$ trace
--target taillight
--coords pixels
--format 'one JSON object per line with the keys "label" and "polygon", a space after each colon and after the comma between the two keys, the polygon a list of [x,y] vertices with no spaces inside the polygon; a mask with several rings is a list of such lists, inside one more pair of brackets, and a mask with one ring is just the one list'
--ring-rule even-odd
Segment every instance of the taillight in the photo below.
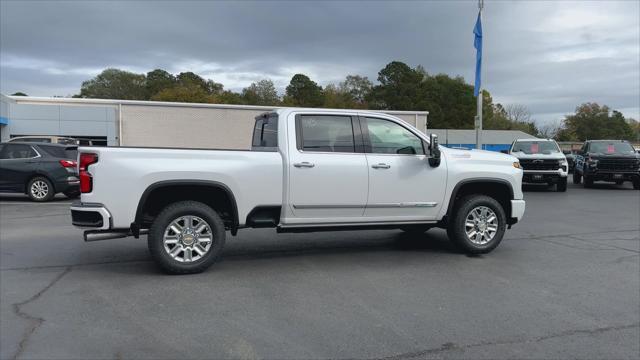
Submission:
{"label": "taillight", "polygon": [[88,166],[98,162],[98,155],[94,153],[81,153],[79,159],[79,167],[80,189],[81,193],[88,193],[92,191],[93,182],[91,174],[87,170]]}
{"label": "taillight", "polygon": [[74,168],[77,166],[77,162],[72,160],[59,160],[59,163],[65,168]]}

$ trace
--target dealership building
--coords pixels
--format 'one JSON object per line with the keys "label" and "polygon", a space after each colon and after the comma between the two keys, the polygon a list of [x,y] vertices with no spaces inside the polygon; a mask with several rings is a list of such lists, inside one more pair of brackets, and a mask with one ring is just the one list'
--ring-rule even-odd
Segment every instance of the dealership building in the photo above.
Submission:
{"label": "dealership building", "polygon": [[[18,136],[41,135],[54,135],[90,140],[95,144],[104,144],[111,146],[174,147],[246,149],[250,148],[254,118],[261,113],[271,111],[275,107],[257,106],[120,100],[61,98],[47,98],[0,95],[0,138],[3,142]],[[446,146],[475,147],[475,132],[471,130],[428,129],[440,136],[440,143]],[[484,147],[489,150],[501,150],[517,138],[531,138],[528,134],[518,131],[489,131],[483,131]],[[428,111],[380,111],[399,117],[423,132],[427,132],[428,124]]]}

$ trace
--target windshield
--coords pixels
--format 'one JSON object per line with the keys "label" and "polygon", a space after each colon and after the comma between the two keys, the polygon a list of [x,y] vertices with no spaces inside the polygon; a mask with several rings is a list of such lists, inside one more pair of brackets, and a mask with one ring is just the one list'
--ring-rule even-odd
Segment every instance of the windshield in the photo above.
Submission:
{"label": "windshield", "polygon": [[610,154],[626,154],[624,155],[632,154],[635,152],[633,147],[629,143],[623,142],[617,142],[613,141],[609,142],[602,141],[600,142],[594,142],[589,145],[589,151],[587,151],[591,153]]}
{"label": "windshield", "polygon": [[560,151],[556,143],[552,141],[519,141],[514,143],[512,150],[512,152],[521,152],[527,154],[539,154],[537,153],[545,154],[558,153]]}

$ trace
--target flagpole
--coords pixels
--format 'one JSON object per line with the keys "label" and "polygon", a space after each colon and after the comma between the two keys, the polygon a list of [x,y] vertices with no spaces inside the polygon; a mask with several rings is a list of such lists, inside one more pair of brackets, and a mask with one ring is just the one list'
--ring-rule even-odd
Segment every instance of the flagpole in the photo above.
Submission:
{"label": "flagpole", "polygon": [[[476,129],[476,148],[482,150],[482,140],[483,118],[483,113],[482,109],[483,101],[483,92],[481,84],[479,87],[477,99],[477,115],[475,127]],[[479,16],[482,21],[482,12],[484,5],[484,0],[478,0]],[[480,69],[476,70],[480,73],[480,79],[481,77],[482,68],[480,65]]]}

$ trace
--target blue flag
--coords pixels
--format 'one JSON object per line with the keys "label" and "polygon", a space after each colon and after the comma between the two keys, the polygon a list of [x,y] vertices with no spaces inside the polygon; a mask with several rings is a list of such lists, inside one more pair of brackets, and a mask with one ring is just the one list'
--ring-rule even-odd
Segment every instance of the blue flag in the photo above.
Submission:
{"label": "blue flag", "polygon": [[473,32],[474,34],[474,46],[477,50],[476,59],[476,69],[475,78],[474,95],[476,98],[479,94],[479,91],[481,87],[481,78],[482,56],[482,32],[481,15],[479,12],[477,19]]}

